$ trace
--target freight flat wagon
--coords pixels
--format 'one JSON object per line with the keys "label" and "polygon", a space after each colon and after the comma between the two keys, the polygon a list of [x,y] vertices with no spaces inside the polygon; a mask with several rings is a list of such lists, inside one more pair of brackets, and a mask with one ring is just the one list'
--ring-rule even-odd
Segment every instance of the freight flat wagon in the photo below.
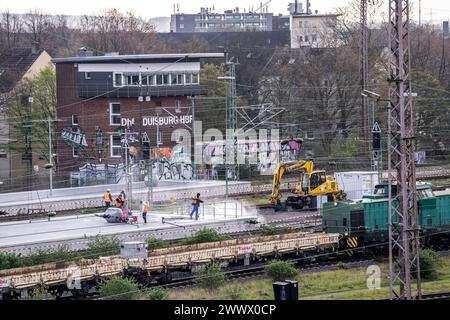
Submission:
{"label": "freight flat wagon", "polygon": [[311,257],[320,252],[336,252],[340,234],[316,233],[293,233],[287,234],[236,239],[218,242],[173,247],[149,251],[147,258],[127,258],[116,256],[59,263],[55,263],[0,271],[0,290],[4,299],[13,298],[25,293],[30,289],[41,286],[54,290],[60,294],[70,290],[72,294],[85,294],[94,287],[98,285],[100,279],[114,275],[121,275],[132,276],[147,284],[170,280],[173,272],[185,272],[194,273],[200,266],[214,261],[219,262],[226,268],[230,266],[245,265],[278,257],[294,256],[299,257]]}

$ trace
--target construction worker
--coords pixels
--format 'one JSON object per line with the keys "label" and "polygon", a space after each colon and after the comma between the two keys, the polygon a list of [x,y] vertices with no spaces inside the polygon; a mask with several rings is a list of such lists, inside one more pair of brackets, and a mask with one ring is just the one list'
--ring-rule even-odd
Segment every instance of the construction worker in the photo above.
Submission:
{"label": "construction worker", "polygon": [[122,207],[122,203],[119,197],[117,199],[116,197],[115,203],[115,207],[120,208]]}
{"label": "construction worker", "polygon": [[148,203],[145,201],[141,201],[142,207],[142,215],[144,222],[144,224],[147,224],[147,219],[146,219],[148,211]]}
{"label": "construction worker", "polygon": [[121,203],[121,208],[125,208],[126,202],[126,195],[124,190],[122,190],[118,197]]}
{"label": "construction worker", "polygon": [[108,188],[104,195],[104,200],[106,209],[107,209],[110,207],[112,200],[113,202],[112,196],[110,192],[110,188],[109,190]]}
{"label": "construction worker", "polygon": [[202,202],[204,201],[200,200],[200,193],[196,193],[198,194],[192,198],[192,209],[190,215],[191,220],[195,212],[195,219],[198,220],[199,216],[199,209],[200,203],[204,203]]}

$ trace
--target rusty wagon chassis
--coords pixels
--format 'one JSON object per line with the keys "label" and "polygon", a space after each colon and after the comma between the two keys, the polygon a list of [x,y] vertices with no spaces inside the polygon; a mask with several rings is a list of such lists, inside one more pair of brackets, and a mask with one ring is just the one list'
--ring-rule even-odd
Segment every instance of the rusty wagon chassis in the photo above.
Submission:
{"label": "rusty wagon chassis", "polygon": [[201,267],[212,262],[219,262],[224,269],[248,265],[277,258],[288,259],[293,257],[311,259],[326,252],[336,252],[339,240],[339,234],[315,233],[293,233],[289,234],[234,239],[218,242],[173,247],[149,251],[147,259],[128,259],[118,256],[102,257],[98,259],[84,259],[76,261],[54,263],[0,271],[0,299],[12,299],[26,295],[34,288],[42,286],[60,296],[69,293],[74,296],[82,296],[97,288],[100,280],[113,275],[120,275],[131,276],[146,286],[170,282],[174,274],[194,274]]}

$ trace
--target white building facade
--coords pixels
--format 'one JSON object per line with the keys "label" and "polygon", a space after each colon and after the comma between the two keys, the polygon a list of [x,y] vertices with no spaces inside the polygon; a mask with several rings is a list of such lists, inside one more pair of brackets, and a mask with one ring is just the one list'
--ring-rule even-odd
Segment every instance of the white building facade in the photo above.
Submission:
{"label": "white building facade", "polygon": [[304,14],[294,14],[290,16],[291,44],[291,48],[299,48],[304,47],[321,48],[325,47],[325,37],[333,34],[333,28],[336,24],[338,15],[334,14],[312,14],[308,15]]}

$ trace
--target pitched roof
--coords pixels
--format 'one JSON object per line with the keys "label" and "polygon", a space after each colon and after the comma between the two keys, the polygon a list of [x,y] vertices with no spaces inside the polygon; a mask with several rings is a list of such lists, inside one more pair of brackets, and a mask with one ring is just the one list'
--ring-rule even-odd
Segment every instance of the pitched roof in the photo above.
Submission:
{"label": "pitched roof", "polygon": [[27,71],[38,58],[44,50],[42,49],[38,50],[34,50],[31,48],[15,48],[11,49],[0,50],[0,93],[5,93],[10,92],[23,77]]}

